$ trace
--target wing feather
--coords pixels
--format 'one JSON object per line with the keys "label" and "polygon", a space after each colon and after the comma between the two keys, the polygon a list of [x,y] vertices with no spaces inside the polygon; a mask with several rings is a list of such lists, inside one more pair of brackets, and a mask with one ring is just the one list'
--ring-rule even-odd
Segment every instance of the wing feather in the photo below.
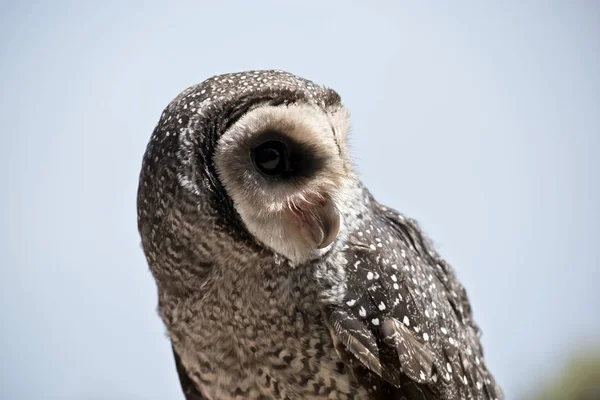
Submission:
{"label": "wing feather", "polygon": [[453,270],[435,251],[416,223],[392,210],[379,205],[370,198],[375,210],[373,216],[364,218],[363,225],[348,236],[348,248],[344,254],[346,262],[346,296],[341,304],[328,305],[326,316],[338,353],[358,374],[369,375],[370,384],[375,376],[382,381],[373,386],[395,399],[444,399],[448,400],[469,399],[502,399],[502,393],[487,370],[479,341],[479,330],[472,318],[471,308],[465,290],[456,278]]}

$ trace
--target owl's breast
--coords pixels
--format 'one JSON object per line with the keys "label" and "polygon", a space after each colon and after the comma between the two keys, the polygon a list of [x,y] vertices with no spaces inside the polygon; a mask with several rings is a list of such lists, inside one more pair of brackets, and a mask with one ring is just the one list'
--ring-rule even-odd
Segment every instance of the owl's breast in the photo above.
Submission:
{"label": "owl's breast", "polygon": [[194,312],[193,320],[185,324],[178,323],[171,330],[173,342],[189,375],[207,396],[216,399],[226,399],[241,395],[245,398],[260,398],[279,399],[292,398],[315,399],[334,399],[368,398],[366,391],[358,386],[351,373],[339,357],[334,347],[330,333],[324,322],[320,305],[320,293],[317,287],[306,282],[312,279],[312,271],[291,270],[288,275],[260,273],[256,279],[250,276],[215,287],[212,293],[205,297],[199,309]]}

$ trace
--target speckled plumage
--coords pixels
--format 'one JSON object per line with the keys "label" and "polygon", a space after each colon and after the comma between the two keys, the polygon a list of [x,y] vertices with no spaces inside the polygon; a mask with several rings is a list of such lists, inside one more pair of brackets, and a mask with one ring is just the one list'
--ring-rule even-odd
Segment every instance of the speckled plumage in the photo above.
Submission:
{"label": "speckled plumage", "polygon": [[[377,203],[355,176],[345,148],[345,111],[336,92],[282,71],[253,71],[217,76],[182,92],[164,111],[148,145],[143,162],[138,195],[138,224],[146,257],[158,287],[159,311],[170,337],[186,399],[502,399],[502,393],[484,364],[478,329],[473,321],[467,295],[450,266],[437,254],[414,221]],[[304,126],[295,134],[324,155],[323,171],[287,186],[288,202],[273,208],[274,219],[260,220],[265,199],[278,199],[271,184],[229,163],[226,145],[235,147],[242,130],[270,119],[294,118],[291,130],[306,120],[322,117],[322,122]],[[308,209],[329,200],[341,214],[341,226],[333,244],[309,254],[300,236],[281,237],[278,223],[288,215],[280,209],[299,204]],[[301,136],[313,126],[326,130]],[[244,177],[241,184],[235,182],[236,177]]]}

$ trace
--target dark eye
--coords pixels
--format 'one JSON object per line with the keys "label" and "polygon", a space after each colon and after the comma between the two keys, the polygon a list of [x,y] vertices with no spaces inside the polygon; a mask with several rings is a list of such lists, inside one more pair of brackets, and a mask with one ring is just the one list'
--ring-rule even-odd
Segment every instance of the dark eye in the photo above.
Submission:
{"label": "dark eye", "polygon": [[277,176],[285,172],[288,164],[288,152],[287,147],[283,142],[276,140],[270,140],[259,145],[252,150],[252,158],[255,165],[258,170],[265,175],[270,176]]}

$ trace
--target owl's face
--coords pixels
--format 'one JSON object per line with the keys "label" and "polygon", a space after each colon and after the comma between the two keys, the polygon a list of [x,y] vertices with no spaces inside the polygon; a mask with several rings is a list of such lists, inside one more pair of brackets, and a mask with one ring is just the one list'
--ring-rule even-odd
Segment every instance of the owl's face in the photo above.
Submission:
{"label": "owl's face", "polygon": [[348,115],[344,107],[339,106],[329,109],[305,102],[278,106],[260,105],[251,109],[231,126],[220,138],[215,149],[214,161],[218,176],[247,229],[260,243],[296,263],[300,263],[322,255],[329,249],[343,229],[343,221],[339,212],[344,200],[344,191],[354,180],[346,153],[346,139],[348,132]]}

